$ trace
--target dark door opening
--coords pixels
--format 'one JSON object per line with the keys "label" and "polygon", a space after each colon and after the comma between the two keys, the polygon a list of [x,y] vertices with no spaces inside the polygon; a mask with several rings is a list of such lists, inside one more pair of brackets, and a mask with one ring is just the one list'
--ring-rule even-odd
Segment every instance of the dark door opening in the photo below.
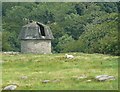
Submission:
{"label": "dark door opening", "polygon": [[43,26],[37,23],[39,25],[41,34],[43,36],[45,36],[45,31]]}

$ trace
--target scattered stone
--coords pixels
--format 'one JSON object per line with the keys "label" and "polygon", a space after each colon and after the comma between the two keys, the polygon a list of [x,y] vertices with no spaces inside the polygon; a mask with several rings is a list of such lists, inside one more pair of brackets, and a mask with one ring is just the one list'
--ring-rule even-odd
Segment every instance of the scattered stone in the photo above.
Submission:
{"label": "scattered stone", "polygon": [[115,80],[115,77],[113,76],[109,76],[107,77],[111,80]]}
{"label": "scattered stone", "polygon": [[49,83],[51,81],[49,80],[43,80],[42,83]]}
{"label": "scattered stone", "polygon": [[17,85],[13,84],[15,85],[12,84],[7,86],[2,90],[15,90],[17,87]]}
{"label": "scattered stone", "polygon": [[21,79],[25,79],[24,80],[29,78],[26,76],[21,76]]}
{"label": "scattered stone", "polygon": [[115,80],[115,77],[114,76],[104,75],[98,75],[100,76],[96,76],[95,79],[99,81],[111,80]]}
{"label": "scattered stone", "polygon": [[16,55],[20,53],[18,52],[8,51],[10,52],[3,52],[3,54],[14,55]]}

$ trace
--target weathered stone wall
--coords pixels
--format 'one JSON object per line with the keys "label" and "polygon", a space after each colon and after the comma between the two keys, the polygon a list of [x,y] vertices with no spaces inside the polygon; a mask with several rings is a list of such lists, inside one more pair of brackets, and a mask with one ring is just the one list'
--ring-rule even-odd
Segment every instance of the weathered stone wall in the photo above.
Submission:
{"label": "weathered stone wall", "polygon": [[21,40],[21,52],[24,53],[38,53],[42,54],[45,53],[43,54],[47,53],[45,54],[49,53],[47,54],[51,53],[51,40]]}

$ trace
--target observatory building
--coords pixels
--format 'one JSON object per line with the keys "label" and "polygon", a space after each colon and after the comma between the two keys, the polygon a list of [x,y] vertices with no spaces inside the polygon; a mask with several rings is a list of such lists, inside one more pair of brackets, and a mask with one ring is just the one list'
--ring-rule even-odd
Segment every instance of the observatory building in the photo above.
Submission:
{"label": "observatory building", "polygon": [[27,25],[23,26],[19,36],[19,38],[21,41],[21,52],[24,53],[37,53],[42,54],[46,53],[47,54],[51,53],[51,41],[53,38],[52,32],[51,31],[49,27],[41,23],[32,21],[33,22],[28,23]]}

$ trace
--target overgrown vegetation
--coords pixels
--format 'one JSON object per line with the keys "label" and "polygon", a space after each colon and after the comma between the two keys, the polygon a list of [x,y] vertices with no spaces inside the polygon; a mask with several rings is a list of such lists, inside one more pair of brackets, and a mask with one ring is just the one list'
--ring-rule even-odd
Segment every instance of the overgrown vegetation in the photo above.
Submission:
{"label": "overgrown vegetation", "polygon": [[17,3],[10,2],[12,3],[3,2],[2,7],[2,12],[3,18],[2,16],[3,22],[2,24],[3,28],[3,34],[2,38],[3,40],[2,47],[3,51],[20,51],[20,41],[18,40],[18,36],[22,26],[24,25],[30,20],[38,21],[50,26],[53,33],[55,39],[52,41],[53,51],[54,52],[75,52],[98,53],[102,53],[115,55],[119,55],[117,38],[118,40],[118,14],[117,3],[109,2],[111,3],[77,3],[79,2],[73,3],[57,3],[49,2],[45,3],[40,2],[34,3]]}
{"label": "overgrown vegetation", "polygon": [[[3,62],[4,60],[2,67],[3,67],[2,72],[2,87],[3,87],[9,84],[14,84],[12,83],[19,85],[16,90],[118,90],[118,65],[117,56],[113,56],[100,54],[92,54],[74,53],[70,53],[74,55],[74,57],[73,59],[69,59],[65,58],[65,54],[63,53],[61,54],[39,55],[27,54],[12,55],[4,54],[3,55]],[[115,80],[109,80],[100,82],[100,81],[95,80],[95,77],[103,74],[105,74],[110,75],[115,77]],[[50,82],[46,83],[42,83],[43,80],[50,80]],[[25,76],[29,77],[27,79],[23,79],[20,77]],[[79,78],[83,76],[86,76],[86,78]],[[90,80],[92,81],[87,81]]]}

